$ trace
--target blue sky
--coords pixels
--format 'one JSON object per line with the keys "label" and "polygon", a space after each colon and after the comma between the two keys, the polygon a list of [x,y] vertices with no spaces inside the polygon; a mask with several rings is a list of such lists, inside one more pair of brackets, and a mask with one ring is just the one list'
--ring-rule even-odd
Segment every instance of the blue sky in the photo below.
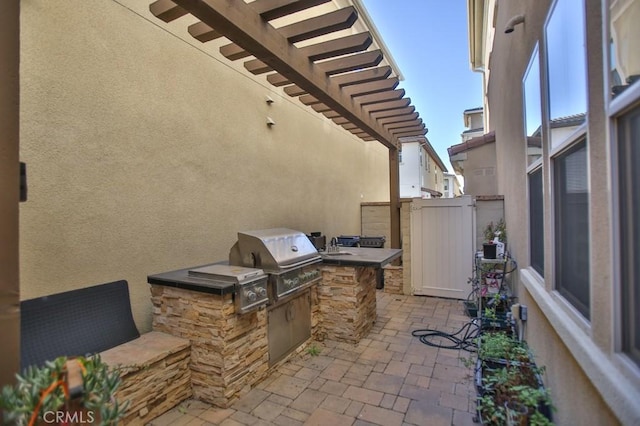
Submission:
{"label": "blue sky", "polygon": [[447,147],[461,142],[460,135],[465,129],[462,114],[464,110],[482,106],[482,83],[481,74],[470,71],[469,63],[466,7],[466,0],[362,0],[373,21],[404,77],[399,87],[404,88],[429,131],[427,137],[448,169],[452,172],[448,158]]}

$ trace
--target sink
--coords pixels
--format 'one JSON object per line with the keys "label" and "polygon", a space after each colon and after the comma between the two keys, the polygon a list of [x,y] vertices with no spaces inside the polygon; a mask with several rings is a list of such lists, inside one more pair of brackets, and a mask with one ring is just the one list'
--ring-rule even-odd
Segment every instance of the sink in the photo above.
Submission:
{"label": "sink", "polygon": [[336,252],[322,252],[321,255],[332,256],[350,255],[354,254],[353,253],[345,251],[340,251]]}

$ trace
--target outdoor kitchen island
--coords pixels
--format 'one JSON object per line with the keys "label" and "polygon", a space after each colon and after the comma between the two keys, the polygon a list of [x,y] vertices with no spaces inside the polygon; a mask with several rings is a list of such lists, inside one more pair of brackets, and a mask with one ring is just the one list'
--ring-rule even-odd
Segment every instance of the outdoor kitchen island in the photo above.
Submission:
{"label": "outdoor kitchen island", "polygon": [[[401,249],[345,248],[343,253],[326,255],[313,249],[314,255],[303,262],[298,258],[290,262],[288,267],[278,271],[267,261],[268,254],[253,242],[249,246],[243,238],[262,240],[267,248],[272,235],[259,231],[255,234],[239,235],[240,255],[233,254],[236,246],[231,250],[229,266],[226,261],[147,276],[151,287],[153,310],[153,329],[191,340],[191,360],[190,365],[194,398],[225,408],[270,374],[271,369],[293,353],[304,348],[311,338],[337,340],[356,343],[367,335],[376,319],[376,270],[401,256]],[[212,270],[221,268],[236,271],[239,282],[219,279],[209,279],[206,274]],[[237,259],[242,258],[243,244],[251,248],[253,257],[261,260],[261,264],[255,266],[254,273]],[[306,240],[299,239],[294,243],[288,242],[297,256],[304,257]],[[266,285],[269,291],[261,304],[262,288]],[[240,297],[252,305],[247,309],[239,301]],[[283,253],[271,247],[272,253]],[[280,233],[290,230],[277,229]]]}
{"label": "outdoor kitchen island", "polygon": [[376,319],[376,292],[378,271],[383,267],[401,256],[403,250],[397,249],[365,248],[350,247],[340,247],[338,252],[322,252],[323,263],[321,268],[322,272],[322,280],[318,289],[321,323],[320,332],[316,337],[348,342],[356,344],[369,333]]}

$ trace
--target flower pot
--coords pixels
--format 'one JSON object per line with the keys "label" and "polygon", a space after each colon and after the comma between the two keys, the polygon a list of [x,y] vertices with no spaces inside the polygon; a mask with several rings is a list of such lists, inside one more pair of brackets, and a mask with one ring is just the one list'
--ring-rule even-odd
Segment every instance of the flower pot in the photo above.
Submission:
{"label": "flower pot", "polygon": [[496,259],[497,247],[495,244],[484,243],[483,246],[483,257],[486,259]]}
{"label": "flower pot", "polygon": [[528,408],[524,405],[516,401],[509,401],[505,402],[506,418],[506,426],[528,426]]}
{"label": "flower pot", "polygon": [[[512,395],[498,394],[495,388],[495,382],[483,380],[504,370],[520,371],[530,370],[536,363],[524,363],[510,362],[503,360],[482,360],[478,359],[475,370],[475,382],[477,394],[477,418],[481,424],[499,424],[528,425],[529,417],[535,412],[539,413],[550,421],[553,421],[552,414],[552,407],[550,402],[542,400],[535,407],[525,406],[527,413],[524,417],[524,423],[518,423],[524,413],[517,407],[524,405],[520,400],[511,399]],[[540,375],[536,373],[528,385],[543,392],[545,389]],[[489,410],[483,406],[483,401],[488,398],[494,402]],[[509,415],[513,423],[509,424]],[[521,386],[522,382],[517,384]]]}
{"label": "flower pot", "polygon": [[477,318],[478,314],[478,307],[475,301],[466,300],[468,301],[464,301],[465,311],[467,315],[471,318]]}

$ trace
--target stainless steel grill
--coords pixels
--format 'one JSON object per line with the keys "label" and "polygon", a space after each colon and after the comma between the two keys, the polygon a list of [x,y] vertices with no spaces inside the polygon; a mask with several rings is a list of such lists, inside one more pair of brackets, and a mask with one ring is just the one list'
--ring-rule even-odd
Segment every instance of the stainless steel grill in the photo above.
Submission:
{"label": "stainless steel grill", "polygon": [[269,362],[271,366],[285,357],[311,336],[311,303],[310,290],[305,290],[322,279],[318,264],[323,260],[315,247],[304,233],[285,228],[238,232],[238,240],[230,250],[229,264],[252,268],[260,268],[268,274],[268,335]]}
{"label": "stainless steel grill", "polygon": [[238,232],[238,240],[231,249],[229,259],[229,264],[240,266],[263,269],[269,276],[270,303],[274,303],[285,296],[294,294],[321,280],[320,272],[316,265],[321,261],[321,257],[314,246],[304,233],[286,228],[276,228],[272,229]]}

